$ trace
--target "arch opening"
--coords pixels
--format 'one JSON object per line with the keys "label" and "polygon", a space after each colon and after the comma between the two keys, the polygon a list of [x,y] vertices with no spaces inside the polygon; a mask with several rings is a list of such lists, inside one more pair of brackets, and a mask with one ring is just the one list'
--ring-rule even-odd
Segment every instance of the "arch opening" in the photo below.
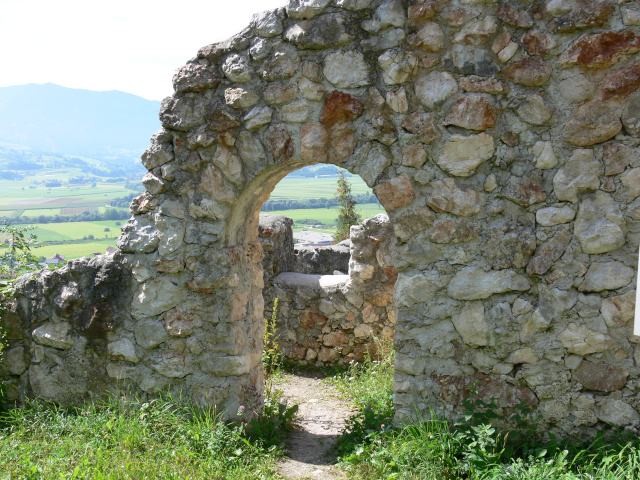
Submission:
{"label": "arch opening", "polygon": [[[381,339],[386,343],[393,341],[396,312],[393,302],[393,286],[397,277],[392,258],[396,240],[390,220],[382,213],[351,228],[350,238],[335,246],[294,247],[291,219],[280,215],[262,214],[260,218],[260,230],[259,239],[264,251],[263,266],[265,283],[263,291],[266,318],[270,318],[274,300],[278,298],[278,330],[283,354],[292,364],[307,365],[344,365],[354,360],[363,361],[366,354],[374,354]],[[322,258],[327,264],[322,266]]]}

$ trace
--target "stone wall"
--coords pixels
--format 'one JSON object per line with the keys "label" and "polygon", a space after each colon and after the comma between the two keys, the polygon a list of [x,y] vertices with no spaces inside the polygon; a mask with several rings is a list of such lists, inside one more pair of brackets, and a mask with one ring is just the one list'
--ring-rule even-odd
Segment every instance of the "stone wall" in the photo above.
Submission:
{"label": "stone wall", "polygon": [[289,272],[278,275],[274,280],[274,292],[278,299],[277,325],[281,347],[285,356],[294,363],[309,365],[345,364],[353,360],[362,361],[367,353],[376,354],[378,342],[393,341],[396,312],[393,303],[393,286],[397,277],[390,258],[390,249],[395,244],[393,229],[386,215],[381,214],[364,221],[362,226],[351,227],[351,249],[348,275],[327,275]]}
{"label": "stone wall", "polygon": [[295,258],[292,227],[293,219],[282,215],[260,214],[258,231],[259,241],[263,250],[263,257],[262,261],[264,284],[263,293],[265,318],[270,318],[276,296],[273,286],[273,279],[283,272],[290,272],[294,270]]}
{"label": "stone wall", "polygon": [[349,239],[334,245],[320,246],[294,246],[295,260],[294,271],[298,273],[303,273],[324,274],[328,275],[337,274],[347,274],[349,266],[350,252],[351,243]]}
{"label": "stone wall", "polygon": [[[287,7],[258,15],[245,30],[228,41],[204,47],[174,77],[175,94],[163,101],[160,114],[162,127],[141,159],[148,172],[142,180],[147,192],[132,203],[132,216],[119,241],[119,264],[131,274],[132,286],[112,298],[133,322],[115,325],[106,335],[107,344],[131,341],[137,356],[85,357],[88,369],[123,372],[104,381],[114,388],[125,375],[132,389],[144,392],[148,371],[200,402],[215,403],[232,413],[251,388],[262,389],[261,344],[263,333],[262,248],[257,240],[259,209],[281,177],[302,166],[320,162],[336,164],[360,175],[374,191],[392,220],[398,242],[394,250],[397,361],[395,383],[397,422],[432,409],[453,418],[461,413],[460,403],[474,381],[481,396],[494,396],[505,409],[523,399],[536,407],[542,429],[561,435],[579,432],[591,436],[614,425],[635,430],[640,426],[640,346],[632,333],[639,229],[640,161],[640,4],[626,0],[292,0]],[[177,323],[180,333],[151,340],[132,331]],[[33,338],[27,311],[16,309],[23,338]],[[53,347],[57,370],[74,363],[64,348]],[[39,383],[24,379],[30,367],[15,381],[28,384],[36,396],[46,391]],[[75,326],[69,330],[76,346],[83,334]]]}
{"label": "stone wall", "polygon": [[[52,271],[47,270],[21,277],[18,281],[16,297],[2,317],[2,325],[8,329],[9,348],[3,352],[4,363],[0,365],[0,374],[8,380],[8,397],[10,401],[20,401],[36,393],[40,398],[68,405],[100,398],[104,393],[118,390],[112,381],[113,376],[124,376],[117,370],[122,369],[135,376],[150,392],[167,384],[149,369],[136,369],[135,365],[145,359],[141,349],[136,350],[136,342],[148,343],[149,332],[145,325],[134,323],[130,313],[130,299],[134,285],[131,273],[122,262],[122,255],[117,253],[113,256],[104,255],[91,259],[71,260],[63,269]],[[110,334],[117,330],[123,333],[117,340],[109,341]],[[161,326],[163,341],[169,337]],[[126,380],[121,386],[126,390]]]}

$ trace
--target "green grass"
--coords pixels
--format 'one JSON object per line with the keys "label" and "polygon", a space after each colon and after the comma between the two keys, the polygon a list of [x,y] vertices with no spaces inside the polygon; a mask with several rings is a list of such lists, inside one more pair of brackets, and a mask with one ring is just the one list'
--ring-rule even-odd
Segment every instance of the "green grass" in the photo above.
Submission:
{"label": "green grass", "polygon": [[35,403],[11,410],[2,417],[3,426],[0,430],[0,478],[48,479],[53,478],[110,479],[141,479],[145,478],[172,479],[272,479],[279,478],[275,471],[275,462],[281,452],[280,448],[263,446],[259,439],[251,437],[244,424],[225,424],[212,410],[201,410],[166,398],[144,403],[126,400],[122,397],[100,405],[91,405],[67,410]]}
{"label": "green grass", "polygon": [[[395,428],[391,426],[393,379],[393,352],[378,361],[367,359],[364,363],[351,365],[347,372],[334,376],[330,381],[335,384],[344,396],[355,404],[359,411],[347,422],[347,427],[339,439],[335,451],[343,468],[355,479],[400,479],[435,480],[471,479],[486,480],[627,480],[640,478],[640,440],[634,435],[616,434],[606,440],[599,436],[595,441],[587,442],[578,437],[559,443],[552,435],[550,443],[541,443],[533,437],[520,436],[517,443],[509,442],[510,437],[494,428],[488,421],[471,424],[464,420],[454,425],[432,413],[416,424]],[[485,412],[485,418],[490,418],[489,412]],[[525,420],[536,421],[532,416]],[[471,401],[466,405],[477,405]]]}

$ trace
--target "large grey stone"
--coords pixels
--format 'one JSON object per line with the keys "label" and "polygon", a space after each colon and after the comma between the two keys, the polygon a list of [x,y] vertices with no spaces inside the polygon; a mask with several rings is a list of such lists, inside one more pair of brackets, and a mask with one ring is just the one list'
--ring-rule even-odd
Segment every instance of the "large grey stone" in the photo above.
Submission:
{"label": "large grey stone", "polygon": [[24,347],[16,347],[3,351],[2,353],[4,364],[8,372],[12,375],[22,375],[26,371],[29,366],[26,359],[26,353]]}
{"label": "large grey stone", "polygon": [[558,338],[569,353],[584,356],[598,352],[602,352],[614,346],[614,344],[609,335],[588,329],[586,326],[576,324],[572,322],[558,335]]}
{"label": "large grey stone", "polygon": [[553,226],[567,223],[572,221],[576,215],[576,211],[568,205],[561,207],[550,207],[542,208],[536,211],[536,222],[543,226]]}
{"label": "large grey stone", "polygon": [[344,16],[340,14],[325,14],[311,20],[303,20],[290,27],[285,34],[285,39],[303,49],[321,49],[343,45],[353,39],[353,36],[346,31],[346,20]]}
{"label": "large grey stone", "polygon": [[580,242],[583,252],[591,254],[599,254],[614,250],[624,245],[626,223],[618,206],[609,194],[598,192],[596,194],[588,196],[580,205],[574,228],[574,233]]}
{"label": "large grey stone", "polygon": [[355,50],[331,52],[325,59],[323,72],[328,81],[339,88],[356,88],[372,84],[372,72],[363,55],[359,52]]}
{"label": "large grey stone", "polygon": [[634,269],[626,266],[618,261],[611,261],[609,262],[595,262],[591,264],[585,276],[585,280],[580,286],[580,290],[592,292],[600,292],[604,290],[615,290],[623,287],[629,284],[635,275]]}
{"label": "large grey stone", "polygon": [[282,21],[284,16],[282,9],[278,9],[262,12],[254,15],[252,19],[252,23],[258,35],[265,37],[272,37],[280,35],[283,31],[283,25]]}
{"label": "large grey stone", "polygon": [[616,426],[623,427],[629,425],[636,425],[640,420],[640,416],[636,410],[627,403],[622,400],[609,397],[606,398],[600,403],[597,415],[599,419],[605,422]]}
{"label": "large grey stone", "polygon": [[530,289],[530,284],[526,277],[518,274],[512,270],[491,271],[487,272],[473,268],[466,268],[461,270],[453,277],[449,283],[447,291],[450,297],[460,300],[478,300],[487,298],[496,293],[503,293],[511,291],[524,291]]}
{"label": "large grey stone", "polygon": [[399,274],[395,287],[394,296],[395,304],[399,306],[410,306],[420,303],[425,303],[434,298],[437,292],[446,286],[450,277],[440,275],[436,272],[424,272],[426,273],[410,276]]}
{"label": "large grey stone", "polygon": [[135,347],[132,341],[126,338],[115,341],[108,343],[108,351],[110,359],[115,360],[125,360],[132,363],[136,363],[140,360],[135,351]]}
{"label": "large grey stone", "polygon": [[456,329],[466,344],[472,347],[479,347],[489,345],[489,326],[485,318],[485,310],[482,301],[467,302],[459,313],[452,315],[451,319]]}
{"label": "large grey stone", "polygon": [[37,328],[32,332],[32,336],[35,342],[41,345],[53,347],[58,349],[67,350],[73,346],[74,340],[70,334],[71,326],[68,322],[54,323],[49,322]]}
{"label": "large grey stone", "polygon": [[289,3],[286,8],[287,15],[291,18],[296,19],[305,19],[312,18],[322,13],[331,2],[331,0],[289,0]]}
{"label": "large grey stone", "polygon": [[155,316],[167,311],[176,306],[183,299],[184,291],[168,279],[164,277],[158,277],[141,285],[135,295],[132,303],[133,313],[140,317],[151,316]]}
{"label": "large grey stone", "polygon": [[458,135],[453,135],[444,146],[437,160],[438,165],[444,170],[453,175],[465,177],[472,175],[480,164],[494,156],[495,148],[493,137],[484,132],[479,134],[466,136]]}
{"label": "large grey stone", "polygon": [[367,32],[375,33],[383,29],[391,27],[403,27],[406,20],[406,11],[401,1],[397,0],[391,0],[381,4],[374,12],[371,18],[362,22],[362,26]]}
{"label": "large grey stone", "polygon": [[415,84],[415,91],[416,95],[423,105],[429,109],[433,109],[454,94],[458,92],[458,84],[454,77],[449,72],[434,71],[418,78]]}
{"label": "large grey stone", "polygon": [[579,194],[589,191],[597,190],[600,186],[599,177],[602,173],[602,166],[595,157],[593,149],[577,149],[563,166],[556,174],[553,179],[554,190],[558,199],[564,201],[577,202]]}
{"label": "large grey stone", "polygon": [[155,320],[146,320],[135,323],[135,332],[136,342],[141,346],[148,349],[154,348],[167,340],[168,336],[166,331],[162,323]]}

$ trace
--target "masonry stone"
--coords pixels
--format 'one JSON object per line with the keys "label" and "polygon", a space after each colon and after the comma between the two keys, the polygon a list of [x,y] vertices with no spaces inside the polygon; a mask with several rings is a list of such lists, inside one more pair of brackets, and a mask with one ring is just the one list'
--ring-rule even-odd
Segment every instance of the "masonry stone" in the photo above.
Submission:
{"label": "masonry stone", "polygon": [[[124,226],[115,255],[73,261],[59,271],[34,273],[18,280],[16,297],[0,320],[13,331],[1,375],[10,377],[16,401],[37,397],[67,405],[78,404],[119,388],[149,399],[160,389],[189,396],[194,402],[215,404],[233,418],[248,386],[262,394],[261,349],[265,319],[279,296],[279,326],[286,356],[302,364],[345,364],[375,353],[375,338],[394,338],[397,354],[394,404],[397,423],[408,422],[430,410],[453,420],[464,412],[464,395],[471,383],[502,406],[526,399],[540,416],[541,429],[557,436],[592,436],[616,426],[637,430],[638,339],[632,335],[637,257],[640,149],[639,39],[634,2],[589,2],[585,0],[534,2],[463,0],[291,0],[286,6],[254,16],[246,30],[227,41],[202,47],[173,78],[174,93],[162,102],[159,114],[161,127],[142,156],[145,192],[131,202],[131,220]],[[370,220],[353,230],[349,244],[294,249],[288,219],[260,220],[259,211],[278,181],[290,172],[315,163],[334,164],[362,177],[387,210],[388,220]]]}

